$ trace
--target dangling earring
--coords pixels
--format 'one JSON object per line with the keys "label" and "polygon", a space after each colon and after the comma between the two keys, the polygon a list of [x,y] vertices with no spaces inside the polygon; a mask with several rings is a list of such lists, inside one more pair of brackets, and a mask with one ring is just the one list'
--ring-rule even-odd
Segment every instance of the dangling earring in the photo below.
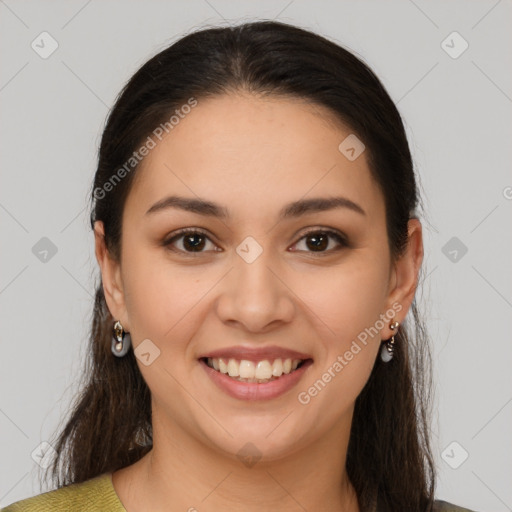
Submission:
{"label": "dangling earring", "polygon": [[[390,339],[382,343],[380,354],[382,361],[389,362],[393,358],[394,354],[394,334]],[[393,330],[398,329],[399,323],[395,321],[389,327]]]}
{"label": "dangling earring", "polygon": [[126,355],[130,348],[131,344],[131,338],[130,334],[124,331],[120,321],[116,321],[114,325],[112,338],[111,345],[111,350],[114,356],[118,357],[122,357]]}

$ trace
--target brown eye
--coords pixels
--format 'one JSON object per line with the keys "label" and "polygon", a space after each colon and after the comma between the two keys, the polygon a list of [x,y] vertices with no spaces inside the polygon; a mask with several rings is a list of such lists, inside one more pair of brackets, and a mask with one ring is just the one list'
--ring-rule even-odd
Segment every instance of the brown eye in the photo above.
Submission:
{"label": "brown eye", "polygon": [[199,233],[191,233],[183,236],[183,246],[188,250],[196,251],[200,251],[204,249],[205,243],[205,236]]}
{"label": "brown eye", "polygon": [[[169,249],[177,252],[192,253],[198,253],[207,252],[203,249],[208,245],[208,241],[212,246],[213,250],[216,250],[214,245],[209,238],[202,230],[187,228],[176,233],[169,239],[163,243],[164,246],[169,247]],[[177,243],[178,247],[175,246]]]}
{"label": "brown eye", "polygon": [[[348,245],[344,237],[337,231],[316,229],[305,234],[295,245],[299,244],[302,240],[306,240],[305,245],[306,249],[294,249],[301,251],[322,253],[337,250]],[[330,240],[334,240],[339,245],[336,247],[330,247]]]}

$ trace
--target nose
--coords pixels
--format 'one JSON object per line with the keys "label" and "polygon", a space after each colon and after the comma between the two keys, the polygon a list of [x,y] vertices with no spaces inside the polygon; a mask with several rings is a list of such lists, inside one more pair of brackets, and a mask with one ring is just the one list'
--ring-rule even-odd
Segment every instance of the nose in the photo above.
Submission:
{"label": "nose", "polygon": [[234,257],[232,270],[228,274],[221,284],[217,305],[217,314],[224,323],[239,325],[249,332],[265,332],[276,327],[280,324],[285,324],[292,321],[295,311],[294,293],[283,278],[279,263],[272,259],[270,250],[264,250],[253,262],[248,262],[237,254]]}

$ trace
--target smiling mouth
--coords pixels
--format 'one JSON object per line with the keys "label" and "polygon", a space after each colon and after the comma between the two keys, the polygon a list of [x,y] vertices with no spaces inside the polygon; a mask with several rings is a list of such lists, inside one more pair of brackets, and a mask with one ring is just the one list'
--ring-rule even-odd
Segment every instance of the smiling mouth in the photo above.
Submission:
{"label": "smiling mouth", "polygon": [[199,360],[212,369],[227,376],[236,381],[248,383],[256,383],[263,384],[277,380],[283,376],[288,375],[300,368],[307,362],[312,362],[311,359],[302,360],[300,359],[285,359],[277,358],[273,360],[264,360],[256,362],[245,360],[239,360],[232,358],[228,359],[224,358],[208,358],[204,357]]}

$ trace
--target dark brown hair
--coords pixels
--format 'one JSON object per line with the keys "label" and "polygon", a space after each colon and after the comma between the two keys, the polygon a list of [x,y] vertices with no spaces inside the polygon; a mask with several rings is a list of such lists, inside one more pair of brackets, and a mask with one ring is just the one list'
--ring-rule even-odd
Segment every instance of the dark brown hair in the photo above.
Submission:
{"label": "dark brown hair", "polygon": [[[91,196],[91,229],[97,219],[104,223],[106,247],[113,258],[120,260],[123,207],[137,170],[137,165],[114,183],[112,179],[155,128],[168,120],[174,111],[194,97],[199,102],[204,98],[240,91],[253,93],[292,96],[325,107],[365,143],[371,172],[383,193],[390,253],[393,259],[401,257],[408,241],[408,220],[416,215],[419,197],[411,156],[403,124],[396,107],[378,78],[359,58],[339,45],[309,31],[279,22],[261,21],[231,27],[207,28],[185,36],[153,57],[139,69],[124,87],[111,110],[103,133]],[[431,394],[430,352],[428,338],[414,300],[406,322],[402,324],[396,337],[395,357],[387,364],[377,358],[370,378],[356,401],[346,463],[348,473],[357,493],[362,511],[368,510],[377,498],[382,511],[431,511],[433,502],[435,473],[429,441]],[[152,437],[150,392],[139,370],[132,350],[123,358],[113,357],[110,347],[114,320],[107,308],[100,276],[97,284],[89,347],[82,386],[73,405],[70,417],[54,445],[58,453],[50,468],[56,487],[80,482],[134,463],[152,448]]]}

